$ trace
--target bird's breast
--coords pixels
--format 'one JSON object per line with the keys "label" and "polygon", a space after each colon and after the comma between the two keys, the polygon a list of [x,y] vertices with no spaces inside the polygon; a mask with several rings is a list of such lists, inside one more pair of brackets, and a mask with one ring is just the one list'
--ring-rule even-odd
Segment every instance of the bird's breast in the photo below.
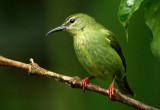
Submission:
{"label": "bird's breast", "polygon": [[121,71],[121,66],[123,69],[123,65],[121,60],[119,56],[110,46],[105,38],[106,37],[100,37],[102,36],[97,37],[97,36],[92,35],[90,36],[80,36],[74,37],[74,48],[79,61],[82,65],[87,71],[88,72],[92,75],[98,78],[103,79],[109,79],[113,78],[114,74]]}

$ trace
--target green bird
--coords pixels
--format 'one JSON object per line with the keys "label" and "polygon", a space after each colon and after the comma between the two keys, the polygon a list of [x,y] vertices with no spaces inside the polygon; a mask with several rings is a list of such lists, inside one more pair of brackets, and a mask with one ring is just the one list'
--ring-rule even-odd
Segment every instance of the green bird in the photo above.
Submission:
{"label": "green bird", "polygon": [[87,15],[88,14],[78,13],[80,14],[75,14],[68,17],[62,25],[49,31],[46,35],[59,31],[66,31],[72,35],[73,37],[73,43],[76,55],[77,55],[78,59],[81,64],[91,76],[86,78],[81,81],[81,85],[84,91],[86,87],[86,86],[90,79],[95,78],[101,79],[104,80],[109,80],[109,79],[113,80],[109,87],[108,92],[109,98],[111,98],[114,93],[114,82],[115,80],[119,88],[122,93],[128,95],[133,95],[134,97],[134,93],[130,87],[127,80],[126,75],[126,64],[125,59],[119,44],[114,37],[113,33],[97,22],[96,23],[95,19]]}

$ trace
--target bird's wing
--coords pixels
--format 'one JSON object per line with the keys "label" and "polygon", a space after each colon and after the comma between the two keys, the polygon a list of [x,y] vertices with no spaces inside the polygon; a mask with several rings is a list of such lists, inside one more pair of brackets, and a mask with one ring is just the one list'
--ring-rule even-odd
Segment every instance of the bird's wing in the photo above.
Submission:
{"label": "bird's wing", "polygon": [[125,70],[126,72],[126,63],[125,58],[122,52],[122,50],[119,44],[114,37],[113,33],[112,32],[108,32],[110,33],[106,35],[106,37],[110,42],[111,47],[114,49],[116,49],[114,50],[118,53],[122,60]]}

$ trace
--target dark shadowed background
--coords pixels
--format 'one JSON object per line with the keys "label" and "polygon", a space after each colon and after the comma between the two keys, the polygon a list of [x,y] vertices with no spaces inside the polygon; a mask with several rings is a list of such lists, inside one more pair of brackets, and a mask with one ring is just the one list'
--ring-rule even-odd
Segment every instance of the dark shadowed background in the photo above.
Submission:
{"label": "dark shadowed background", "polygon": [[[116,0],[105,0],[99,1],[95,0],[89,1],[81,0],[77,1],[73,0],[13,0],[0,0],[0,55],[9,58],[28,63],[30,58],[33,58],[40,66],[52,71],[62,74],[72,76],[78,76],[82,78],[90,75],[81,67],[74,53],[72,38],[67,32],[58,32],[47,37],[45,35],[49,30],[62,24],[65,18],[72,14],[78,13],[82,12],[88,14],[96,19],[100,23],[104,25],[114,33],[122,48],[127,61],[127,77],[136,95],[135,99],[139,100],[149,105],[160,108],[159,100],[160,98],[160,89],[159,85],[160,81],[159,79],[160,75],[160,63],[153,56],[150,49],[150,44],[152,37],[151,32],[144,22],[144,11],[142,7],[137,11],[131,19],[129,26],[129,39],[128,44],[126,41],[125,32],[118,19],[117,15],[120,1]],[[96,109],[105,110],[131,110],[132,108],[118,102],[112,102],[106,97],[96,93],[88,91],[84,92],[79,89],[73,89],[62,83],[53,80],[38,76],[28,76],[27,72],[9,67],[0,67],[0,110],[75,110],[98,110]],[[90,81],[98,85],[108,88],[111,81],[102,81],[94,79]]]}

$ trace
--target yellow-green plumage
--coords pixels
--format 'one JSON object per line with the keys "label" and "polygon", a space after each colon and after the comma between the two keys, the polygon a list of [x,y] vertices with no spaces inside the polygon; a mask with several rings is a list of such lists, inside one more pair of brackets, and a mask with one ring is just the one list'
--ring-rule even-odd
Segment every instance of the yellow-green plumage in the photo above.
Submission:
{"label": "yellow-green plumage", "polygon": [[115,79],[122,93],[127,94],[134,95],[134,94],[129,85],[127,81],[125,73],[126,73],[126,66],[124,57],[120,47],[118,43],[115,39],[113,33],[108,30],[104,27],[98,23],[91,17],[85,14],[79,13],[81,14],[76,14],[69,17],[66,20],[63,25],[59,27],[52,30],[47,34],[49,34],[56,31],[63,30],[64,30],[70,33],[73,37],[73,43],[75,51],[79,61],[86,70],[89,73],[96,78],[102,79],[104,80],[113,79],[114,76],[116,78]]}
{"label": "yellow-green plumage", "polygon": [[120,57],[116,52],[109,44],[110,43],[105,36],[101,33],[100,34],[100,30],[93,32],[89,33],[89,32],[85,34],[86,33],[82,33],[81,37],[78,35],[74,37],[74,46],[76,54],[80,62],[89,73],[94,76],[101,79],[112,79],[115,73],[124,73],[125,70],[122,64],[122,61]]}

